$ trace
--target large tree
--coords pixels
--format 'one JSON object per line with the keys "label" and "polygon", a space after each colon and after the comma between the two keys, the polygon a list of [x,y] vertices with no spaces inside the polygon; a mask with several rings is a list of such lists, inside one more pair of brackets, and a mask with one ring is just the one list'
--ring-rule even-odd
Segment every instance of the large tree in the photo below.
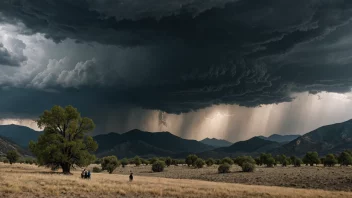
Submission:
{"label": "large tree", "polygon": [[95,128],[94,122],[90,119],[85,117],[81,117],[77,109],[71,106],[63,108],[59,106],[54,106],[50,111],[46,110],[39,118],[37,122],[39,128],[44,128],[44,133],[39,137],[37,142],[31,141],[29,145],[30,149],[37,158],[39,165],[44,165],[50,167],[62,167],[63,173],[67,174],[70,173],[70,168],[74,165],[81,166],[85,166],[94,161],[95,156],[90,153],[95,151],[98,146],[91,136],[86,135]]}

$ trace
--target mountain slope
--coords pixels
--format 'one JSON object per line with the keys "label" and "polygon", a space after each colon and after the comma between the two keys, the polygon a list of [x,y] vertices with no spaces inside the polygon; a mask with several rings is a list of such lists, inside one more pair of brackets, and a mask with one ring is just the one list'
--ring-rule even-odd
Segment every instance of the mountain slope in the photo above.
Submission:
{"label": "mountain slope", "polygon": [[0,136],[4,137],[10,140],[20,146],[24,148],[27,148],[29,143],[31,140],[36,141],[42,132],[38,132],[31,129],[27,127],[15,125],[0,125]]}
{"label": "mountain slope", "polygon": [[3,137],[0,137],[0,156],[2,156],[6,155],[8,151],[15,150],[20,154],[23,155],[30,155],[30,153],[24,149],[17,145],[11,141]]}
{"label": "mountain slope", "polygon": [[303,156],[306,152],[313,151],[317,151],[320,155],[324,155],[330,152],[336,153],[348,149],[352,149],[352,120],[350,120],[345,122],[324,126],[312,131],[281,147],[277,152],[283,153],[289,155],[294,155]]}
{"label": "mountain slope", "polygon": [[301,136],[299,135],[284,135],[274,134],[268,137],[262,136],[256,136],[258,137],[265,140],[273,141],[282,143],[283,142],[289,142],[298,138],[299,137]]}
{"label": "mountain slope", "polygon": [[200,142],[207,145],[212,146],[216,148],[221,147],[226,147],[231,145],[232,143],[225,140],[213,138],[212,139],[208,138],[206,138],[200,141]]}
{"label": "mountain slope", "polygon": [[262,139],[258,137],[254,137],[248,140],[237,142],[228,147],[223,147],[215,149],[210,151],[206,151],[198,154],[200,156],[204,158],[212,157],[214,158],[231,157],[235,157],[241,155],[250,155],[254,156],[258,155],[263,152],[268,152],[272,150],[280,147],[281,145],[280,143]]}
{"label": "mountain slope", "polygon": [[96,152],[98,156],[104,156],[113,154],[118,156],[119,158],[124,157],[132,157],[136,155],[143,156],[172,156],[178,153],[195,153],[213,149],[213,147],[206,145],[195,140],[189,140],[183,139],[172,134],[168,132],[158,132],[154,133],[148,132],[144,132],[136,129],[122,134],[112,133],[102,135],[98,135],[93,138],[97,141],[99,146],[97,152]]}

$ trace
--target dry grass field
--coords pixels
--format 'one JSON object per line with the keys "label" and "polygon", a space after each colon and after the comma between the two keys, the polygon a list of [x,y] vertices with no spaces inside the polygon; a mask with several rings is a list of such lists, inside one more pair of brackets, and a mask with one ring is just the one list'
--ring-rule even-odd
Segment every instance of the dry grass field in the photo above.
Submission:
{"label": "dry grass field", "polygon": [[73,175],[69,176],[53,172],[47,169],[37,167],[33,165],[16,164],[12,165],[0,163],[0,198],[35,197],[43,198],[52,197],[106,197],[281,197],[334,197],[338,198],[343,197],[352,197],[352,192],[347,192],[299,189],[279,187],[274,187],[213,182],[183,179],[174,179],[155,177],[136,176],[134,182],[129,182],[127,175],[100,173],[94,173],[91,180],[86,180],[80,179],[79,171],[73,171]]}
{"label": "dry grass field", "polygon": [[218,174],[216,165],[199,169],[190,168],[186,166],[171,166],[165,169],[165,171],[160,173],[153,173],[151,170],[151,166],[141,166],[137,167],[130,165],[125,168],[120,167],[116,169],[114,173],[121,174],[128,174],[131,169],[136,175],[158,177],[181,179],[193,179],[209,181],[232,183],[236,183],[256,185],[293,187],[297,188],[320,189],[329,190],[348,191],[352,192],[352,167],[342,167],[338,166],[332,167],[322,167],[324,166],[312,167],[308,166],[296,167],[289,166],[285,167],[278,166],[273,168],[261,167],[257,167],[255,173],[247,173],[241,172],[241,167],[234,165],[232,166],[231,173],[227,174]]}

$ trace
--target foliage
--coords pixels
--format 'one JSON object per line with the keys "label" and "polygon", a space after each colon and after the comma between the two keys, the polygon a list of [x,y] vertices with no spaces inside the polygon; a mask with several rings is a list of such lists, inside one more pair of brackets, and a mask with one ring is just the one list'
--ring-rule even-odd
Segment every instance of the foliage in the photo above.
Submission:
{"label": "foliage", "polygon": [[189,166],[195,166],[195,163],[198,158],[196,155],[192,154],[191,154],[187,156],[185,160],[186,164]]}
{"label": "foliage", "polygon": [[198,158],[195,162],[195,167],[198,168],[203,168],[203,167],[205,164],[204,160],[200,158]]}
{"label": "foliage", "polygon": [[229,173],[230,171],[230,169],[231,165],[227,163],[223,163],[225,164],[220,164],[218,168],[218,173]]}
{"label": "foliage", "polygon": [[127,158],[123,158],[120,162],[123,168],[127,165],[128,165],[129,162]]}
{"label": "foliage", "polygon": [[142,164],[148,165],[150,163],[149,160],[143,159],[141,159]]}
{"label": "foliage", "polygon": [[253,172],[255,169],[255,164],[253,163],[248,162],[244,162],[241,167],[242,167],[242,171],[245,172]]}
{"label": "foliage", "polygon": [[285,155],[281,154],[283,155],[277,155],[275,158],[276,163],[278,163],[282,165],[282,166],[286,166],[290,163],[289,161],[289,157],[288,159]]}
{"label": "foliage", "polygon": [[153,164],[160,159],[157,158],[155,157],[149,160],[150,164]]}
{"label": "foliage", "polygon": [[69,106],[63,108],[59,106],[54,106],[50,111],[46,110],[39,118],[37,122],[39,128],[44,128],[44,133],[39,137],[37,142],[30,141],[29,147],[32,152],[37,158],[39,165],[43,165],[51,167],[54,166],[61,166],[64,173],[70,173],[70,169],[74,164],[80,166],[86,166],[95,160],[95,156],[90,153],[94,152],[98,146],[94,139],[86,134],[90,133],[95,127],[94,123],[91,119],[84,117],[83,119],[76,108]]}
{"label": "foliage", "polygon": [[334,155],[332,154],[328,154],[325,158],[323,163],[325,167],[326,166],[327,166],[331,167],[337,164],[338,162]]}
{"label": "foliage", "polygon": [[96,158],[96,161],[95,159],[94,164],[101,164],[101,160],[102,161],[100,158]]}
{"label": "foliage", "polygon": [[106,156],[108,157],[104,157],[102,160],[101,167],[102,165],[102,170],[106,170],[111,174],[119,165],[119,164],[118,160],[116,156]]}
{"label": "foliage", "polygon": [[165,160],[166,167],[167,165],[169,167],[172,163],[172,159],[169,157],[168,156]]}
{"label": "foliage", "polygon": [[215,163],[214,159],[210,158],[206,160],[206,162],[207,166],[211,166]]}
{"label": "foliage", "polygon": [[273,167],[276,163],[275,159],[272,157],[268,157],[266,160],[265,165],[266,163],[267,167]]}
{"label": "foliage", "polygon": [[260,156],[260,160],[262,164],[264,164],[268,167],[274,167],[272,166],[276,165],[276,161],[275,160],[270,153],[262,153]]}
{"label": "foliage", "polygon": [[234,163],[234,162],[231,158],[227,157],[226,157],[222,159],[221,162],[223,164],[227,163],[231,165],[235,164]]}
{"label": "foliage", "polygon": [[295,158],[293,162],[294,167],[300,167],[301,165],[302,163],[303,165],[303,161],[299,158]]}
{"label": "foliage", "polygon": [[338,158],[338,162],[339,162],[341,166],[345,166],[352,165],[352,155],[347,151],[343,151],[345,152],[342,152]]}
{"label": "foliage", "polygon": [[237,165],[242,166],[243,164],[243,163],[247,162],[252,163],[256,163],[254,159],[250,156],[240,156],[236,158],[234,159],[236,160],[234,160]]}
{"label": "foliage", "polygon": [[162,172],[164,170],[165,166],[165,162],[163,161],[158,160],[154,162],[152,166],[152,171],[155,172]]}
{"label": "foliage", "polygon": [[215,162],[216,165],[220,165],[221,164],[221,160],[220,159],[216,159]]}
{"label": "foliage", "polygon": [[103,170],[98,167],[93,167],[93,168],[92,172],[97,173],[103,172],[101,171]]}
{"label": "foliage", "polygon": [[133,159],[133,164],[137,165],[135,166],[140,166],[142,162],[140,157],[139,156],[135,156]]}
{"label": "foliage", "polygon": [[261,166],[262,164],[262,163],[259,157],[258,157],[254,159],[256,164],[256,165]]}
{"label": "foliage", "polygon": [[10,164],[17,162],[17,160],[18,160],[20,156],[17,152],[18,151],[12,150],[10,151],[8,151],[6,155],[6,157],[8,160]]}
{"label": "foliage", "polygon": [[315,164],[319,164],[320,162],[319,156],[317,152],[307,152],[303,159],[303,162],[306,164],[310,164],[310,166],[313,166]]}
{"label": "foliage", "polygon": [[5,163],[9,163],[9,160],[8,159],[4,159],[3,162]]}

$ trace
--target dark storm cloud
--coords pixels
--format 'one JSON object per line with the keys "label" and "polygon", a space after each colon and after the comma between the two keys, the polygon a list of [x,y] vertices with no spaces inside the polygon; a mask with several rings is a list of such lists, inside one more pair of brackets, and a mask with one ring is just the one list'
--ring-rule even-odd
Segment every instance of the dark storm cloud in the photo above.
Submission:
{"label": "dark storm cloud", "polygon": [[0,66],[20,66],[20,63],[26,58],[18,57],[17,57],[7,50],[1,42],[0,44]]}
{"label": "dark storm cloud", "polygon": [[[27,28],[23,33],[30,34],[38,32],[57,42],[68,38],[81,42],[95,42],[106,45],[115,45],[126,49],[141,46],[152,49],[144,66],[150,69],[142,78],[144,82],[132,86],[127,83],[122,86],[110,86],[100,92],[96,100],[102,103],[109,101],[113,104],[119,102],[122,94],[125,101],[138,106],[174,113],[186,112],[218,104],[237,104],[245,106],[254,106],[291,101],[290,93],[294,91],[309,91],[313,93],[321,91],[342,92],[349,91],[352,81],[348,74],[350,70],[349,63],[333,62],[329,64],[322,63],[318,60],[311,64],[312,58],[295,62],[294,56],[301,52],[294,50],[303,45],[313,47],[324,41],[332,34],[349,25],[352,14],[352,2],[347,0],[296,0],[249,0],[227,1],[197,1],[177,0],[175,5],[163,1],[132,1],[109,1],[79,0],[75,1],[61,0],[6,0],[0,2],[0,12],[4,15],[3,22],[23,22]],[[76,72],[67,72],[62,81],[67,87],[79,85],[83,83],[73,84],[72,80],[79,71],[85,71],[88,75],[81,82],[87,84],[98,77],[87,73],[94,73],[92,63],[78,68]],[[93,86],[89,89],[93,92],[100,90]],[[319,53],[322,57],[331,51]]]}

